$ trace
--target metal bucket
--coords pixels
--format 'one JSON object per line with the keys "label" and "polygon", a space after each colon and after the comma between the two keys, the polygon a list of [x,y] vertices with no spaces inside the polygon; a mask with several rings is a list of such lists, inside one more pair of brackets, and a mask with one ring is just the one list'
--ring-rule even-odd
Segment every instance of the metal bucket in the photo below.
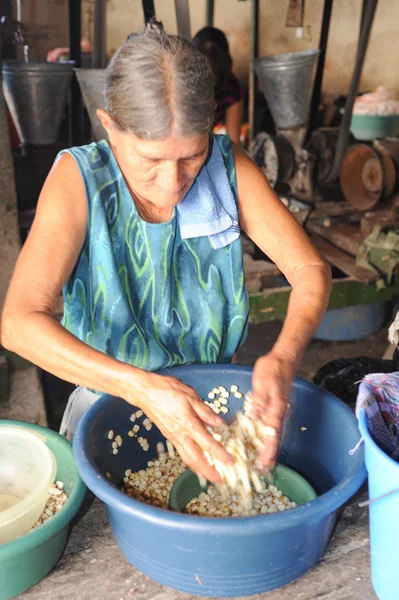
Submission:
{"label": "metal bucket", "polygon": [[105,69],[75,69],[77,77],[84,101],[86,108],[88,112],[93,134],[95,141],[99,141],[107,137],[107,135],[99,119],[96,114],[97,109],[104,107]]}
{"label": "metal bucket", "polygon": [[299,52],[287,53],[262,57],[255,61],[255,70],[260,82],[277,128],[282,129],[290,129],[304,125],[307,121],[317,62],[320,53],[319,49]]}
{"label": "metal bucket", "polygon": [[26,62],[14,60],[5,60],[2,67],[4,96],[21,140],[23,144],[48,145],[57,143],[60,125],[70,83],[73,73],[74,61],[56,63],[42,62]]}

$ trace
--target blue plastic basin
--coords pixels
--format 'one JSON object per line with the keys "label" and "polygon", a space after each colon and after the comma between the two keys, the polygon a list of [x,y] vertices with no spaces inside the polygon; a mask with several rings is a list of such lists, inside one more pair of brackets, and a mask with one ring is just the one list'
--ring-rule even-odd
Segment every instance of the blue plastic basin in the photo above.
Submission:
{"label": "blue plastic basin", "polygon": [[[327,310],[319,327],[314,335],[314,339],[325,341],[338,341],[347,342],[361,340],[379,332],[382,328],[386,319],[389,303],[384,300],[375,302],[350,306]],[[285,277],[280,275],[276,278],[280,286],[289,286],[289,283]]]}
{"label": "blue plastic basin", "polygon": [[[353,457],[349,453],[359,440],[357,420],[349,408],[334,396],[310,383],[296,380],[292,392],[292,415],[287,425],[279,461],[293,468],[305,477],[320,495],[316,500],[286,512],[256,517],[217,519],[175,513],[142,503],[126,496],[118,488],[127,467],[136,470],[145,468],[147,461],[155,456],[155,443],[164,438],[154,426],[146,435],[150,443],[150,452],[143,452],[135,439],[129,438],[126,432],[131,428],[130,415],[134,409],[123,400],[105,395],[91,406],[78,425],[73,444],[75,456],[81,476],[89,488],[106,503],[111,524],[118,546],[129,562],[148,576],[165,585],[191,594],[219,597],[246,596],[278,588],[298,578],[314,566],[322,556],[329,541],[340,508],[358,489],[365,480],[366,474],[362,447]],[[194,388],[203,398],[214,386],[237,384],[244,393],[250,389],[252,368],[234,365],[212,365],[179,367],[162,372],[177,377]],[[114,456],[107,435],[110,428],[125,439],[118,455]],[[233,398],[229,402],[229,419],[240,406],[242,401]],[[109,481],[104,475],[105,471],[112,475]]]}
{"label": "blue plastic basin", "polygon": [[[371,569],[373,587],[380,600],[397,600],[399,596],[399,580],[397,574],[397,544],[399,537],[399,492],[371,504],[369,508],[370,531]],[[366,413],[361,409],[359,417],[359,426],[361,434],[364,440],[366,465],[368,473],[369,498],[372,499],[391,491],[399,488],[399,464],[393,460],[374,442],[369,433]]]}
{"label": "blue plastic basin", "polygon": [[386,319],[388,303],[379,301],[374,303],[362,304],[335,309],[331,309],[326,312],[322,321],[313,338],[324,341],[354,341],[364,339],[371,335],[378,333],[382,328]]}

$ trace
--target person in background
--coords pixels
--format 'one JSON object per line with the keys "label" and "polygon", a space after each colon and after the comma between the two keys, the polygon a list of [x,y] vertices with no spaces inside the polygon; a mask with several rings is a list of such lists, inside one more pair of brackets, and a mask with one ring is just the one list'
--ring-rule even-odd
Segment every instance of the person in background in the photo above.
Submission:
{"label": "person in background", "polygon": [[[57,62],[62,57],[68,57],[70,53],[69,47],[59,47],[49,51],[47,55],[47,62]],[[82,39],[81,42],[81,52],[84,54],[90,54],[92,51],[92,45],[88,40]]]}
{"label": "person in background", "polygon": [[239,81],[232,71],[232,59],[229,50],[229,45],[226,36],[221,30],[211,27],[205,27],[198,32],[193,39],[192,42],[207,58],[210,64],[216,80],[215,93],[216,108],[215,111],[215,121],[214,125],[224,124],[227,132],[234,143],[240,145],[240,136],[242,121],[243,105],[241,87]]}

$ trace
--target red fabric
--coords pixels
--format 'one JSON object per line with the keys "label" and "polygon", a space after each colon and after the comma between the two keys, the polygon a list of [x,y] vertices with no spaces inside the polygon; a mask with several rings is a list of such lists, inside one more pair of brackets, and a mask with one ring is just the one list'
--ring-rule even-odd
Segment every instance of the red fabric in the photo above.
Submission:
{"label": "red fabric", "polygon": [[15,126],[13,120],[9,111],[7,109],[7,118],[8,122],[9,130],[10,143],[12,148],[18,148],[20,144],[20,140]]}

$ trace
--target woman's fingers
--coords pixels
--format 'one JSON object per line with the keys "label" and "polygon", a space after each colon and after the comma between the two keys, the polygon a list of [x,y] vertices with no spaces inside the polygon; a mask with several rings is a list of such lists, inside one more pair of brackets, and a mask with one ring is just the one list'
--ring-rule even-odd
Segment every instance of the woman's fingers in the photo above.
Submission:
{"label": "woman's fingers", "polygon": [[254,417],[263,419],[266,424],[276,428],[279,430],[286,411],[289,393],[292,382],[292,367],[281,359],[269,354],[259,359],[254,367],[253,380],[252,400]]}
{"label": "woman's fingers", "polygon": [[175,408],[171,414],[165,412],[165,397],[162,405],[158,403],[154,406],[151,412],[155,422],[158,423],[165,436],[172,441],[181,456],[182,460],[196,472],[216,483],[220,483],[220,477],[208,462],[203,453],[208,452],[210,456],[224,463],[232,463],[234,459],[212,435],[206,428],[206,424],[217,428],[224,424],[224,420],[213,412],[211,408],[205,405],[193,389],[174,378],[164,378],[162,383],[168,383],[172,392],[171,399]]}
{"label": "woman's fingers", "polygon": [[275,428],[277,423],[281,422],[284,417],[286,410],[288,398],[286,387],[280,379],[273,381],[265,382],[254,379],[252,394],[250,402],[251,408],[251,415],[254,418],[260,418],[264,421],[270,420],[274,422],[269,424]]}
{"label": "woman's fingers", "polygon": [[221,484],[221,478],[217,472],[207,461],[200,448],[193,440],[188,438],[181,445],[180,441],[176,443],[176,448],[184,463],[189,467],[198,475],[200,475],[209,481],[217,485]]}
{"label": "woman's fingers", "polygon": [[215,414],[211,408],[203,403],[200,399],[191,402],[192,407],[200,419],[205,423],[212,426],[218,427],[224,424],[224,419],[221,417]]}
{"label": "woman's fingers", "polygon": [[195,431],[192,432],[192,438],[195,442],[201,449],[203,452],[205,451],[209,453],[215,459],[228,464],[234,462],[232,455],[218,442],[212,436],[201,423],[200,426],[195,428]]}
{"label": "woman's fingers", "polygon": [[275,427],[275,435],[266,434],[263,440],[263,447],[259,454],[259,459],[263,466],[267,469],[272,469],[276,461],[277,456],[279,447],[280,433]]}
{"label": "woman's fingers", "polygon": [[270,390],[270,394],[266,397],[263,397],[256,405],[258,408],[258,415],[266,425],[279,429],[286,413],[288,401],[286,397],[281,394],[278,390]]}
{"label": "woman's fingers", "polygon": [[267,386],[262,386],[254,385],[251,410],[253,418],[262,420],[265,426],[264,433],[264,443],[262,451],[259,454],[259,459],[265,467],[269,469],[273,467],[277,456],[283,421],[286,413],[288,401],[285,393],[284,386],[270,384]]}
{"label": "woman's fingers", "polygon": [[[259,453],[259,459],[266,468],[271,468],[274,464],[277,456],[282,426],[282,422],[284,413],[284,409],[276,409],[276,407],[272,410],[259,412],[260,416],[258,418],[262,419],[265,426],[264,431],[263,444],[263,448]],[[270,404],[280,404],[279,399],[274,402],[270,399]]]}

